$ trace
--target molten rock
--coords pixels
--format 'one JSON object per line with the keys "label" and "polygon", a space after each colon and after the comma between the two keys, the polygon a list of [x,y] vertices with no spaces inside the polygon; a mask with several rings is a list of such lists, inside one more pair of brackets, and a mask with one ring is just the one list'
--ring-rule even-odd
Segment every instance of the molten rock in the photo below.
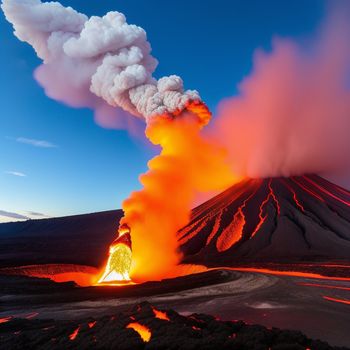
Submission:
{"label": "molten rock", "polygon": [[130,281],[129,272],[131,267],[132,259],[130,228],[125,223],[119,227],[118,236],[113,242],[110,247],[109,252],[109,256],[105,270],[102,276],[99,281],[99,283],[108,283],[113,282],[117,283]]}

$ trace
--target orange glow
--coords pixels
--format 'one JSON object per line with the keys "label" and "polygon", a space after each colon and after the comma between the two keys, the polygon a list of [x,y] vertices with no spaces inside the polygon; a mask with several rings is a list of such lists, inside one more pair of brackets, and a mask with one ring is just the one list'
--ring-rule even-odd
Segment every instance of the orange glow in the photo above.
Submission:
{"label": "orange glow", "polygon": [[95,275],[86,273],[72,272],[70,273],[62,273],[51,275],[44,276],[42,275],[39,277],[44,278],[48,278],[55,282],[61,283],[62,282],[67,282],[72,281],[76,283],[78,285],[84,287],[93,285],[95,282]]}
{"label": "orange glow", "polygon": [[153,307],[152,309],[154,314],[156,318],[168,321],[170,321],[170,320],[166,312],[161,311],[156,309]]}
{"label": "orange glow", "polygon": [[324,199],[317,194],[313,191],[308,188],[293,177],[291,179],[299,186],[304,190],[310,194],[312,196],[323,202],[324,202]]}
{"label": "orange glow", "polygon": [[75,339],[77,336],[79,332],[80,328],[80,326],[74,330],[72,334],[69,335],[69,339],[72,341],[75,340]]}
{"label": "orange glow", "polygon": [[32,313],[31,313],[25,316],[26,319],[30,319],[34,318],[38,315],[40,314],[38,312],[34,312]]}
{"label": "orange glow", "polygon": [[118,236],[111,245],[109,251],[109,255],[108,260],[103,273],[98,282],[99,283],[113,283],[114,285],[118,285],[118,282],[126,282],[130,281],[129,273],[130,271],[132,260],[132,256],[130,236],[130,229],[128,225],[124,224],[119,227],[118,232]]}
{"label": "orange glow", "polygon": [[152,119],[146,130],[146,134],[152,143],[162,147],[161,153],[148,162],[149,171],[140,176],[140,181],[143,186],[142,190],[135,192],[123,203],[124,215],[120,223],[130,225],[132,245],[132,264],[130,274],[133,281],[140,282],[148,280],[158,280],[172,275],[181,258],[178,248],[177,232],[189,222],[192,202],[197,191],[222,190],[238,180],[234,177],[225,161],[225,152],[203,138],[200,131],[203,124],[198,122],[198,116],[188,112],[201,108],[197,103],[189,106],[186,111],[172,119],[161,117]]}
{"label": "orange glow", "polygon": [[244,225],[245,225],[245,217],[242,209],[244,205],[242,205],[237,211],[234,216],[233,221],[221,234],[218,238],[216,244],[217,249],[220,253],[229,249],[242,238]]}
{"label": "orange glow", "polygon": [[327,300],[343,304],[350,305],[350,300],[341,299],[325,296],[322,297],[326,300]]}
{"label": "orange glow", "polygon": [[0,318],[0,324],[8,322],[14,317],[11,316],[7,316],[9,317]]}
{"label": "orange glow", "polygon": [[253,238],[260,229],[267,217],[267,215],[263,215],[264,208],[265,206],[268,202],[271,197],[275,203],[278,216],[279,214],[280,216],[280,208],[278,200],[272,188],[271,183],[272,180],[270,179],[268,184],[269,192],[267,196],[263,201],[260,206],[259,209],[259,221],[256,227],[252,233],[249,239]]}
{"label": "orange glow", "polygon": [[151,332],[149,328],[137,322],[132,322],[127,325],[126,328],[128,328],[132,329],[138,333],[144,342],[149,342],[151,337]]}
{"label": "orange glow", "polygon": [[94,327],[97,321],[91,321],[93,322],[89,322],[88,325],[88,326],[90,329]]}
{"label": "orange glow", "polygon": [[316,279],[332,280],[339,281],[350,281],[350,277],[333,277],[320,275],[320,274],[304,272],[294,271],[283,271],[273,270],[262,268],[230,268],[224,267],[227,269],[238,271],[246,272],[250,272],[263,273],[275,275],[281,275],[295,277],[313,278]]}
{"label": "orange glow", "polygon": [[283,180],[282,181],[287,188],[289,189],[293,196],[293,199],[295,203],[299,208],[302,212],[305,212],[305,209],[304,208],[298,199],[296,193],[293,189],[289,184],[287,181]]}
{"label": "orange glow", "polygon": [[269,185],[270,195],[273,199],[276,205],[278,215],[280,215],[280,208],[278,200],[272,188],[271,181],[272,183],[272,179],[269,180]]}
{"label": "orange glow", "polygon": [[[245,216],[243,210],[246,206],[248,202],[256,193],[259,187],[258,185],[260,181],[255,182],[256,186],[252,193],[245,199],[243,203],[238,209],[234,216],[233,221],[222,233],[218,238],[216,243],[217,249],[220,252],[226,251],[239,241],[240,241],[243,236],[244,227],[246,223]],[[208,240],[209,242],[209,237]]]}
{"label": "orange glow", "polygon": [[197,116],[200,122],[200,125],[203,126],[209,123],[209,122],[211,118],[211,113],[208,108],[204,103],[197,101],[192,101],[187,104],[186,109],[189,112]]}
{"label": "orange glow", "polygon": [[350,202],[347,201],[342,199],[334,194],[330,192],[325,188],[320,186],[316,183],[307,177],[304,176],[303,178],[319,190],[330,197],[335,199],[348,206],[350,206]]}

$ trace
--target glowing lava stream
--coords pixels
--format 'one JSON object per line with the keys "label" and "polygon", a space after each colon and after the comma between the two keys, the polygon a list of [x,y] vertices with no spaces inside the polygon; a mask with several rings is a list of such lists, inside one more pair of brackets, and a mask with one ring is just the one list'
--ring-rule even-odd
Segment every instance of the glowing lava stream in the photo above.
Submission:
{"label": "glowing lava stream", "polygon": [[77,336],[79,332],[80,328],[80,326],[77,327],[79,328],[77,328],[69,335],[69,339],[72,341],[75,340],[75,339]]}
{"label": "glowing lava stream", "polygon": [[127,325],[126,328],[128,328],[132,329],[138,333],[144,342],[149,342],[151,337],[151,333],[150,329],[143,325],[137,322],[132,322]]}
{"label": "glowing lava stream", "polygon": [[[314,273],[303,272],[295,271],[285,271],[273,270],[261,268],[248,268],[240,267],[242,268],[229,267],[225,267],[225,269],[234,270],[232,271],[251,272],[262,273],[275,275],[279,275],[293,277],[299,277],[317,279],[331,280],[338,281],[350,281],[350,277],[338,277],[326,276]],[[211,270],[218,269],[220,268],[212,268],[214,269],[209,269]]]}
{"label": "glowing lava stream", "polygon": [[334,298],[328,296],[324,296],[322,297],[326,300],[335,302],[343,304],[350,305],[350,300],[349,300]]}
{"label": "glowing lava stream", "polygon": [[170,319],[166,312],[155,309],[157,308],[152,307],[152,310],[156,318],[161,319],[166,321],[170,321]]}

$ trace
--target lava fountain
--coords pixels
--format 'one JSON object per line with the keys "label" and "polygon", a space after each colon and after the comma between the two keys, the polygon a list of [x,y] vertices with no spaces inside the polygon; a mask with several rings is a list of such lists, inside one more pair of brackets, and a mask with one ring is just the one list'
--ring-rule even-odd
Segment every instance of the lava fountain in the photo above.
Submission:
{"label": "lava fountain", "polygon": [[130,282],[130,278],[129,274],[131,266],[132,260],[132,256],[130,230],[129,226],[126,224],[122,224],[118,230],[118,235],[116,239],[111,243],[109,250],[109,255],[107,263],[103,274],[97,283],[126,282],[124,283]]}
{"label": "lava fountain", "polygon": [[[210,119],[210,112],[204,103],[193,101],[187,105],[185,110],[169,115],[162,115],[153,118],[147,126],[146,135],[153,144],[161,146],[161,153],[148,162],[149,170],[139,178],[143,188],[139,191],[133,192],[123,204],[124,216],[121,220],[121,224],[116,241],[112,243],[109,256],[101,282],[106,283],[110,282],[115,283],[127,280],[130,276],[133,281],[138,282],[149,280],[159,280],[163,278],[176,275],[181,256],[178,250],[177,232],[188,223],[192,204],[196,191],[204,191],[218,189],[222,186],[227,186],[232,180],[231,173],[224,162],[225,154],[201,135],[201,129]],[[127,226],[132,242],[132,264],[130,260],[131,250],[127,247],[119,245],[119,241],[124,236],[119,232],[124,232]],[[123,276],[120,272],[126,265],[130,267],[130,274]],[[126,248],[128,256],[124,257]],[[123,249],[115,249],[117,245]]]}

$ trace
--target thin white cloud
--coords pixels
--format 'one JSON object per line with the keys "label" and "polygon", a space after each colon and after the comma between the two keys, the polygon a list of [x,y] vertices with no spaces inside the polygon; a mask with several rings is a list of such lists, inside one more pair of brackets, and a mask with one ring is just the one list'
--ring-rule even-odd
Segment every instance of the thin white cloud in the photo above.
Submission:
{"label": "thin white cloud", "polygon": [[29,217],[18,213],[5,211],[6,210],[0,210],[0,216],[2,216],[13,219],[21,220],[25,220],[30,219]]}
{"label": "thin white cloud", "polygon": [[17,142],[31,145],[36,147],[47,148],[57,148],[58,146],[50,142],[45,140],[41,140],[33,139],[23,137],[19,137],[15,139]]}
{"label": "thin white cloud", "polygon": [[42,213],[30,211],[27,211],[27,214],[31,217],[37,217],[46,218],[50,218],[50,216]]}
{"label": "thin white cloud", "polygon": [[21,172],[15,171],[5,171],[5,173],[11,175],[21,177],[26,177],[27,175]]}

